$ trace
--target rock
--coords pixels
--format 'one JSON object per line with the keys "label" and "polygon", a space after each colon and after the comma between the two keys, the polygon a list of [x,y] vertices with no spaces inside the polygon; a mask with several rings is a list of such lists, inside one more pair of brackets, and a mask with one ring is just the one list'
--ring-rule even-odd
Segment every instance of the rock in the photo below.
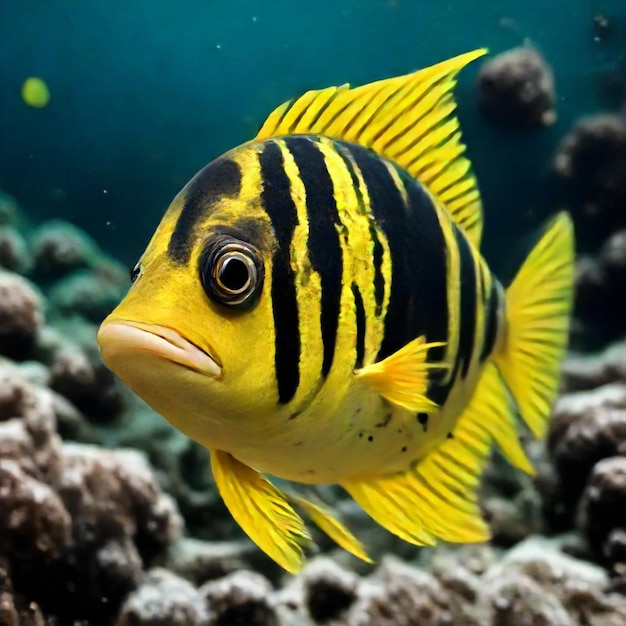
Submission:
{"label": "rock", "polygon": [[319,557],[307,564],[301,574],[301,583],[303,587],[303,595],[304,603],[313,622],[317,624],[323,624],[341,622],[350,607],[356,599],[360,581],[357,575],[340,567],[328,558]]}
{"label": "rock", "polygon": [[552,71],[538,51],[530,47],[519,47],[500,54],[484,63],[477,77],[477,85],[480,105],[491,120],[500,125],[515,129],[528,130],[552,124],[556,122],[554,84]]}
{"label": "rock", "polygon": [[0,266],[7,270],[21,274],[24,274],[30,268],[30,258],[25,240],[18,230],[10,226],[0,226]]}
{"label": "rock", "polygon": [[34,270],[37,275],[45,279],[56,278],[66,275],[78,269],[93,266],[97,253],[97,246],[85,233],[68,222],[60,220],[53,220],[45,223],[38,227],[32,238],[31,244],[34,260]]}
{"label": "rock", "polygon": [[211,542],[185,537],[176,541],[169,547],[165,563],[168,569],[198,585],[202,584],[208,581],[218,579],[237,571],[250,567],[251,554],[257,550],[249,541],[229,541]]}
{"label": "rock", "polygon": [[0,270],[0,354],[16,359],[25,359],[33,352],[38,332],[43,323],[43,305],[41,297],[35,287],[28,280],[14,273]]}
{"label": "rock", "polygon": [[553,461],[556,478],[552,494],[547,494],[545,509],[548,521],[555,529],[566,530],[575,523],[577,508],[585,486],[595,464],[605,458],[626,453],[626,396],[623,385],[610,385],[591,392],[580,392],[564,396],[556,402],[547,442],[549,453]]}
{"label": "rock", "polygon": [[209,611],[210,624],[218,626],[225,626],[229,624],[244,624],[248,626],[279,626],[276,611],[271,601],[272,586],[266,578],[254,572],[244,570],[236,572],[218,580],[209,582],[200,588],[200,592],[206,600]]}
{"label": "rock", "polygon": [[209,622],[205,602],[201,594],[190,583],[166,570],[158,568],[148,572],[138,589],[131,594],[125,602],[115,626],[208,626]]}
{"label": "rock", "polygon": [[569,186],[571,193],[571,202],[575,220],[580,225],[584,225],[586,238],[592,237],[595,242],[600,241],[615,230],[626,225],[626,122],[622,116],[615,114],[600,114],[580,120],[561,142],[554,159],[554,170]]}
{"label": "rock", "polygon": [[16,200],[11,196],[0,190],[0,225],[12,225],[16,223],[20,220],[20,212]]}
{"label": "rock", "polygon": [[626,597],[607,593],[608,579],[606,572],[598,566],[578,560],[560,552],[559,542],[539,537],[531,537],[517,546],[487,572],[483,579],[479,604],[480,624],[515,626],[525,624],[567,625],[590,624],[600,625],[619,624],[626,619]]}
{"label": "rock", "polygon": [[17,462],[9,460],[0,460],[0,511],[10,511],[10,515],[0,516],[0,554],[10,554],[13,561],[30,560],[35,559],[43,563],[49,558],[56,559],[71,546],[71,519],[61,500],[52,488],[26,473]]}
{"label": "rock", "polygon": [[[626,574],[626,453],[625,455],[603,459],[594,466],[586,489],[583,503],[584,519],[583,530],[596,557],[613,569],[617,569]],[[626,448],[626,439],[623,446]]]}
{"label": "rock", "polygon": [[130,450],[107,451],[94,446],[74,444],[63,444],[63,471],[58,487],[59,493],[72,517],[81,521],[87,535],[86,540],[97,544],[114,537],[132,537],[144,547],[146,557],[150,558],[156,546],[169,544],[181,535],[182,521],[170,497],[161,492],[144,456],[138,452]]}
{"label": "rock", "polygon": [[111,372],[100,362],[95,366],[80,348],[73,346],[67,346],[56,353],[51,366],[50,373],[51,378],[50,383],[51,388],[67,398],[86,416],[97,421],[108,421],[118,417],[125,405],[121,387]]}
{"label": "rock", "polygon": [[[391,557],[385,557],[372,582],[361,586],[359,597],[350,608],[346,622],[350,626],[370,626],[374,623],[378,626],[439,626],[443,624],[455,624],[449,599],[441,583],[434,577],[426,572],[410,567]],[[467,622],[467,626],[477,626],[475,622]],[[373,581],[380,581],[378,585]]]}
{"label": "rock", "polygon": [[490,588],[483,596],[480,610],[484,616],[484,624],[494,626],[577,626],[575,622],[558,599],[552,594],[547,592],[538,584],[527,576],[517,573],[507,573],[492,582]]}
{"label": "rock", "polygon": [[75,272],[58,282],[49,292],[50,303],[53,308],[65,316],[80,315],[89,321],[98,324],[115,308],[127,290],[129,281],[124,271],[124,282],[107,270],[95,269]]}
{"label": "rock", "polygon": [[583,257],[577,261],[575,279],[575,314],[585,331],[577,339],[584,349],[604,345],[609,341],[622,336],[623,332],[623,321],[626,315],[626,303],[621,295],[626,287],[626,230],[621,229],[611,234],[604,244],[597,258]]}

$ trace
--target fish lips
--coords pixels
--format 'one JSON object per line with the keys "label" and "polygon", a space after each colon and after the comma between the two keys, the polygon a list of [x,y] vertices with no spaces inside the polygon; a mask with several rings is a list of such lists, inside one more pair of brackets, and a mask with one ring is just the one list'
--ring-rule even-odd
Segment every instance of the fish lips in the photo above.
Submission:
{"label": "fish lips", "polygon": [[121,319],[104,322],[99,329],[97,338],[102,356],[104,361],[115,360],[116,355],[137,351],[146,352],[178,364],[196,372],[215,379],[221,378],[223,374],[223,368],[216,359],[171,328],[154,324],[150,324]]}

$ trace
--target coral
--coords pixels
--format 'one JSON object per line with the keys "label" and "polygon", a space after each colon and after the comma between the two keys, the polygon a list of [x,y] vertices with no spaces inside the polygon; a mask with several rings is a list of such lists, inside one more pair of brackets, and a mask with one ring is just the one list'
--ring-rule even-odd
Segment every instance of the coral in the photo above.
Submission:
{"label": "coral", "polygon": [[30,258],[25,239],[18,230],[11,226],[0,226],[0,266],[8,270],[22,274],[26,272],[30,266]]}
{"label": "coral", "polygon": [[36,288],[26,279],[14,273],[0,270],[0,354],[14,358],[23,359],[32,353],[39,330],[43,323],[43,305],[42,300]]}
{"label": "coral", "polygon": [[482,66],[477,78],[477,85],[480,105],[489,118],[498,124],[515,129],[533,129],[554,123],[556,119],[554,108],[554,80],[551,70],[537,50],[530,47],[519,47],[497,55]]}
{"label": "coral", "polygon": [[96,256],[97,246],[86,234],[67,222],[56,220],[41,224],[31,237],[31,245],[33,254],[34,270],[38,276],[49,278],[56,278],[67,274],[77,269],[88,267],[92,265]]}
{"label": "coral", "polygon": [[[602,386],[607,386],[612,383],[620,383],[626,380],[626,342],[620,341],[609,346],[603,352],[595,354],[570,354],[562,366],[561,387],[565,392],[592,390]],[[614,390],[618,387],[610,387]]]}
{"label": "coral", "polygon": [[104,318],[118,303],[128,288],[130,282],[126,271],[121,271],[119,267],[102,266],[95,269],[77,271],[60,281],[49,291],[50,304],[63,315],[81,315],[88,320],[94,323],[100,323]]}
{"label": "coral", "polygon": [[[9,516],[0,516],[0,563],[6,562],[16,591],[36,602],[46,611],[58,615],[62,620],[88,618],[92,624],[107,624],[125,595],[139,582],[144,566],[180,535],[182,522],[173,501],[160,490],[148,465],[140,453],[133,451],[108,451],[96,447],[62,443],[56,432],[56,405],[54,392],[36,387],[21,376],[17,367],[7,365],[1,368],[0,420],[0,510],[11,512]],[[94,606],[100,607],[94,614]]]}
{"label": "coral", "polygon": [[449,600],[441,583],[431,574],[408,566],[392,557],[385,557],[377,573],[380,583],[371,585],[362,585],[359,591],[359,597],[350,608],[346,621],[351,626],[367,626],[374,624],[381,626],[436,626],[447,623],[454,623]]}
{"label": "coral", "polygon": [[583,529],[592,550],[599,559],[610,567],[612,571],[626,579],[626,417],[623,424],[624,429],[622,451],[623,456],[619,456],[603,459],[594,466],[586,488],[583,503],[584,518]]}
{"label": "coral", "polygon": [[577,123],[561,142],[554,159],[554,170],[568,185],[571,191],[571,205],[576,221],[585,225],[585,237],[590,238],[590,229],[597,239],[604,237],[615,230],[626,225],[626,122],[622,116],[609,114],[601,114],[586,118]]}
{"label": "coral", "polygon": [[216,626],[226,626],[230,624],[244,624],[248,626],[279,626],[275,610],[270,599],[272,587],[269,581],[259,574],[246,570],[236,572],[218,580],[209,582],[199,589],[206,600],[209,609],[210,623]]}
{"label": "coral", "polygon": [[[154,569],[147,573],[139,586],[126,600],[116,622],[116,626],[208,626],[208,614],[206,604],[201,593],[185,580],[164,569]],[[239,622],[243,624],[248,622]]]}
{"label": "coral", "polygon": [[168,569],[197,585],[219,578],[240,570],[250,568],[254,562],[257,551],[254,545],[247,540],[233,541],[208,542],[188,537],[184,537],[175,542],[169,547],[165,563]]}
{"label": "coral", "polygon": [[356,599],[360,579],[353,573],[341,568],[331,560],[324,558],[318,558],[310,563],[303,571],[301,577],[304,604],[310,616],[316,624],[330,623],[334,620],[339,620]]}
{"label": "coral", "polygon": [[623,321],[626,316],[626,302],[621,295],[626,287],[626,230],[620,230],[610,235],[596,257],[584,256],[577,261],[575,279],[575,315],[582,325],[578,334],[584,336],[575,338],[579,344],[585,342],[593,347],[604,344],[608,341],[620,336],[624,329]]}
{"label": "coral", "polygon": [[16,201],[13,197],[0,190],[0,225],[3,226],[16,223],[20,218],[20,212]]}
{"label": "coral", "polygon": [[547,443],[550,455],[554,463],[555,483],[545,501],[547,518],[555,529],[564,529],[572,527],[579,502],[586,484],[596,463],[608,457],[626,453],[626,388],[622,385],[599,387],[595,391],[573,393],[561,397],[555,407]]}
{"label": "coral", "polygon": [[50,370],[50,387],[68,399],[83,413],[90,418],[100,420],[107,420],[117,417],[124,408],[124,398],[120,386],[110,371],[99,361],[95,366],[80,348],[73,346],[67,346],[57,352],[52,362]]}

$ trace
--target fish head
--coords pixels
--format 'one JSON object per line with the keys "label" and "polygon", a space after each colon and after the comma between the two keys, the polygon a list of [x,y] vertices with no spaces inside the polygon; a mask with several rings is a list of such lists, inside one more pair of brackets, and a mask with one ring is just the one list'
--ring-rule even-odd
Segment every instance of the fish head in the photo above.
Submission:
{"label": "fish head", "polygon": [[277,404],[273,362],[274,345],[271,297],[271,267],[276,240],[269,218],[260,207],[262,188],[252,169],[244,176],[249,161],[257,163],[255,144],[248,144],[222,156],[205,167],[186,185],[173,201],[132,273],[133,283],[125,298],[103,322],[97,335],[103,361],[129,387],[150,406],[183,431],[202,443],[219,445],[207,429],[224,432],[227,423],[239,428],[246,419],[271,414]]}

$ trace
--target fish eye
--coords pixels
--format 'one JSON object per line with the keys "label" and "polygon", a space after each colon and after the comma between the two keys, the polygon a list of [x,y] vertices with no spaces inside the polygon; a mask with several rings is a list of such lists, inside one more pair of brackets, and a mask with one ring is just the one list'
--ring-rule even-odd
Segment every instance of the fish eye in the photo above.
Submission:
{"label": "fish eye", "polygon": [[143,272],[143,266],[141,262],[137,262],[135,266],[131,269],[130,273],[130,277],[131,283],[133,283],[140,277]]}
{"label": "fish eye", "polygon": [[262,286],[264,274],[264,268],[260,253],[255,247],[248,243],[229,237],[217,236],[207,244],[200,260],[200,278],[205,291],[210,299],[217,304],[233,309],[247,310],[256,305]]}

